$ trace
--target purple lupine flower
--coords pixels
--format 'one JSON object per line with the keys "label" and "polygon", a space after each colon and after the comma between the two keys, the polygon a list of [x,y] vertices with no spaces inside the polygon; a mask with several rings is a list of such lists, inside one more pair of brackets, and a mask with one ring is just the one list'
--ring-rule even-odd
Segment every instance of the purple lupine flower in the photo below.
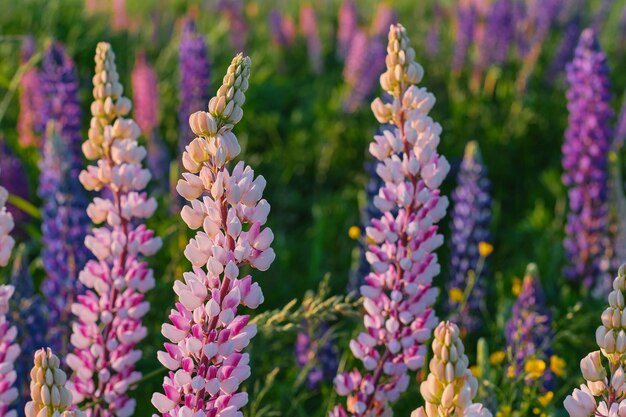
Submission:
{"label": "purple lupine flower", "polygon": [[616,125],[615,129],[614,140],[614,145],[613,143],[614,148],[619,149],[621,148],[626,140],[626,93],[625,91],[621,108]]}
{"label": "purple lupine flower", "polygon": [[[15,155],[9,147],[4,138],[0,136],[0,186],[5,188],[10,195],[14,195],[25,200],[29,200],[29,190],[26,172],[21,160]],[[13,234],[18,234],[24,231],[23,226],[29,218],[28,214],[7,201],[6,206],[8,211],[13,217],[16,227],[16,232]]]}
{"label": "purple lupine flower", "polygon": [[306,378],[306,384],[309,389],[316,389],[322,381],[331,381],[336,374],[338,368],[339,354],[337,347],[333,342],[330,327],[327,323],[321,323],[318,328],[313,328],[308,321],[304,320],[301,324],[301,331],[297,334],[297,338],[294,347],[294,352],[297,365],[301,368],[308,368],[308,372]]}
{"label": "purple lupine flower", "polygon": [[187,18],[184,23],[179,48],[180,94],[179,117],[179,127],[180,131],[179,152],[182,152],[194,136],[188,124],[189,115],[206,107],[206,103],[210,97],[209,89],[210,83],[210,65],[206,43],[203,37],[198,33],[193,19]]}
{"label": "purple lupine flower", "polygon": [[314,73],[320,73],[322,69],[321,45],[318,30],[317,17],[313,8],[310,4],[303,4],[300,10],[300,22],[301,30],[306,39],[309,62],[311,68]]}
{"label": "purple lupine flower", "polygon": [[367,99],[373,94],[374,90],[378,84],[380,74],[383,72],[385,64],[386,48],[385,44],[378,38],[371,38],[368,42],[367,51],[362,64],[361,71],[356,82],[349,84],[349,91],[346,99],[344,103],[344,109],[349,112],[353,112]]}
{"label": "purple lupine flower", "polygon": [[[20,110],[17,125],[19,144],[23,147],[33,146],[38,147],[41,143],[41,115],[43,103],[42,92],[40,86],[40,77],[39,70],[35,67],[28,69],[21,77],[19,89],[19,96]],[[21,61],[22,65],[26,64],[32,57],[35,51],[36,45],[32,36],[27,36],[23,42],[22,46]]]}
{"label": "purple lupine flower", "polygon": [[17,248],[11,276],[10,283],[14,288],[13,305],[10,311],[11,320],[17,330],[17,342],[21,349],[21,353],[14,363],[17,374],[17,379],[15,385],[19,392],[15,408],[22,411],[26,402],[30,400],[29,373],[35,351],[46,346],[46,334],[49,330],[46,321],[46,307],[41,298],[35,291],[33,279],[29,271],[29,266],[27,254],[24,245]]}
{"label": "purple lupine flower", "polygon": [[513,23],[517,31],[516,35],[517,39],[517,48],[522,58],[525,58],[528,53],[532,50],[533,46],[544,41],[557,17],[562,10],[564,5],[563,0],[545,0],[539,1],[536,0],[528,2],[516,1],[513,5]]}
{"label": "purple lupine flower", "polygon": [[467,54],[473,39],[476,25],[476,21],[478,17],[478,13],[476,8],[472,2],[468,1],[464,2],[459,2],[456,13],[455,42],[452,63],[452,69],[456,72],[460,72],[465,64]]}
{"label": "purple lupine flower", "polygon": [[480,68],[486,68],[492,65],[501,63],[506,60],[509,50],[510,45],[515,35],[515,29],[513,20],[514,14],[514,10],[512,0],[496,0],[491,6],[486,19],[486,23],[485,32],[480,47],[478,64]]}
{"label": "purple lupine flower", "polygon": [[[552,353],[552,345],[553,335],[550,309],[546,307],[543,293],[539,280],[536,264],[528,264],[520,293],[512,308],[511,319],[506,323],[505,334],[507,345],[515,375],[519,375],[524,369],[524,365],[528,359],[534,358],[543,360],[548,363]],[[554,384],[554,375],[548,367],[542,377],[542,385],[544,389],[551,390]]]}
{"label": "purple lupine flower", "polygon": [[273,8],[268,15],[268,22],[270,26],[272,39],[273,43],[281,47],[284,47],[292,45],[295,39],[296,31],[295,24],[291,16],[285,15]]}
{"label": "purple lupine flower", "polygon": [[370,32],[373,37],[377,37],[385,39],[389,31],[390,25],[397,23],[397,16],[395,11],[388,3],[384,2],[380,2],[377,7],[372,21],[371,26]]}
{"label": "purple lupine flower", "polygon": [[78,180],[78,175],[82,167],[81,109],[78,94],[79,80],[73,63],[60,44],[52,44],[45,52],[41,77],[44,94],[44,116],[47,124],[38,193],[43,202],[42,215],[42,238],[43,242],[42,259],[47,276],[42,285],[42,292],[49,301],[48,324],[51,330],[48,334],[51,347],[64,356],[68,350],[70,307],[75,297],[84,290],[78,279],[78,274],[89,258],[89,252],[84,246],[84,240],[90,228],[90,221],[85,211],[88,204],[86,195]]}
{"label": "purple lupine flower", "polygon": [[236,51],[244,51],[247,38],[248,27],[243,10],[243,0],[220,0],[218,4],[218,9],[224,14],[229,25],[229,38],[232,48]]}
{"label": "purple lupine flower", "polygon": [[489,226],[491,221],[491,200],[490,191],[491,185],[476,142],[469,142],[465,149],[465,154],[457,178],[457,184],[452,196],[453,208],[451,214],[451,234],[450,241],[451,251],[449,280],[447,286],[449,291],[455,288],[465,293],[470,279],[470,273],[474,273],[470,297],[465,302],[463,311],[458,311],[458,304],[449,300],[448,309],[455,313],[450,320],[456,321],[461,328],[470,331],[476,329],[480,323],[479,315],[480,301],[485,298],[484,268],[479,268],[479,262],[480,256],[478,247],[480,242],[490,242]]}
{"label": "purple lupine flower", "polygon": [[337,37],[338,49],[337,51],[340,58],[345,58],[351,47],[352,41],[358,29],[358,13],[355,2],[354,0],[343,0],[338,13],[338,28]]}
{"label": "purple lupine flower", "polygon": [[581,32],[580,15],[575,14],[566,25],[563,36],[546,74],[546,80],[549,82],[553,82],[556,77],[565,69],[567,63],[571,61]]}
{"label": "purple lupine flower", "polygon": [[365,68],[366,62],[367,62],[369,41],[367,34],[362,29],[357,30],[352,39],[349,50],[346,57],[343,72],[344,81],[349,85],[353,85],[358,83],[359,79]]}
{"label": "purple lupine flower", "polygon": [[568,260],[564,273],[570,279],[579,281],[587,288],[593,287],[599,289],[611,283],[608,276],[602,269],[601,264],[606,245],[608,229],[607,211],[607,200],[608,154],[612,138],[612,132],[610,124],[613,114],[610,104],[611,99],[609,75],[606,55],[602,52],[593,29],[585,29],[581,35],[573,60],[566,69],[569,88],[567,93],[569,116],[569,121],[562,148],[563,182],[568,187],[569,211],[565,228],[566,236],[564,244]]}
{"label": "purple lupine flower", "polygon": [[[13,386],[17,376],[14,367],[15,361],[20,354],[20,348],[16,341],[16,329],[7,318],[9,311],[9,302],[14,292],[14,288],[10,285],[0,285],[0,368],[3,372],[0,372],[0,416],[5,417],[18,417],[18,413],[12,408],[14,400],[18,397],[18,392],[17,387]],[[9,218],[3,218],[5,222]]]}

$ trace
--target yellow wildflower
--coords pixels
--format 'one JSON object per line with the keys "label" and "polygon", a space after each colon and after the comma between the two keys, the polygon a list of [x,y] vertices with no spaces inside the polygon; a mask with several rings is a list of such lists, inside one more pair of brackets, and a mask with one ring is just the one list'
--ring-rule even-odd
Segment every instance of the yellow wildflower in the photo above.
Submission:
{"label": "yellow wildflower", "polygon": [[554,374],[560,377],[562,377],[565,375],[565,371],[566,363],[564,359],[556,355],[552,355],[550,358],[550,368]]}
{"label": "yellow wildflower", "polygon": [[478,366],[472,366],[469,368],[472,374],[476,377],[478,377],[480,373],[480,370]]}
{"label": "yellow wildflower", "polygon": [[552,391],[548,391],[544,394],[539,396],[538,399],[539,403],[544,407],[545,407],[552,401],[554,397],[554,393]]}
{"label": "yellow wildflower", "polygon": [[493,245],[487,242],[482,241],[480,242],[479,243],[479,253],[481,257],[487,257],[492,253],[494,249]]}
{"label": "yellow wildflower", "polygon": [[515,377],[515,368],[513,365],[509,365],[507,369],[507,377],[511,379]]}
{"label": "yellow wildflower", "polygon": [[546,369],[546,362],[540,359],[529,359],[525,364],[524,369],[528,377],[532,379],[537,379],[541,377],[544,373]]}
{"label": "yellow wildflower", "polygon": [[348,234],[350,238],[355,240],[359,238],[361,233],[361,231],[359,227],[357,226],[351,226],[348,231]]}
{"label": "yellow wildflower", "polygon": [[534,407],[533,410],[533,414],[538,415],[539,415],[541,411],[538,407]]}
{"label": "yellow wildflower", "polygon": [[490,364],[494,365],[498,365],[502,363],[506,357],[506,353],[503,351],[496,351],[490,355],[489,360]]}
{"label": "yellow wildflower", "polygon": [[455,303],[460,303],[464,300],[464,295],[463,291],[458,288],[451,288],[449,291],[449,300]]}
{"label": "yellow wildflower", "polygon": [[518,277],[514,277],[512,281],[512,293],[516,298],[521,293],[522,283],[522,282]]}

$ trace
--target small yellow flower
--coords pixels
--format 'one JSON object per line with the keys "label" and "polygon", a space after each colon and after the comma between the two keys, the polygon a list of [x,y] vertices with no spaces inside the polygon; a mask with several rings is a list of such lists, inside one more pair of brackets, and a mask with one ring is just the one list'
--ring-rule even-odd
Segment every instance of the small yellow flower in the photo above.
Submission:
{"label": "small yellow flower", "polygon": [[461,303],[464,299],[464,294],[462,290],[458,288],[451,288],[449,291],[449,299],[454,303]]}
{"label": "small yellow flower", "polygon": [[496,413],[496,417],[509,417],[511,414],[512,409],[511,408],[509,405],[505,405],[500,408],[500,410]]}
{"label": "small yellow flower", "polygon": [[521,293],[522,283],[522,282],[519,278],[515,277],[514,277],[512,281],[512,293],[516,298]]}
{"label": "small yellow flower", "polygon": [[487,242],[481,241],[483,242],[479,242],[479,253],[481,257],[487,257],[492,253],[494,249],[493,245]]}
{"label": "small yellow flower", "polygon": [[350,238],[355,240],[359,238],[361,233],[361,231],[359,227],[357,226],[351,226],[348,231],[348,234]]}
{"label": "small yellow flower", "polygon": [[480,370],[478,366],[472,366],[469,368],[472,374],[476,377],[478,377],[480,373]]}
{"label": "small yellow flower", "polygon": [[552,391],[548,391],[544,394],[539,396],[538,399],[539,403],[544,407],[545,407],[552,401],[554,397],[554,393]]}
{"label": "small yellow flower", "polygon": [[524,369],[528,377],[532,379],[537,379],[541,377],[544,373],[546,369],[546,362],[540,359],[529,359],[525,364]]}
{"label": "small yellow flower", "polygon": [[565,371],[566,363],[564,359],[556,355],[552,355],[550,358],[550,368],[554,374],[560,377],[562,377],[565,375]]}
{"label": "small yellow flower", "polygon": [[509,379],[513,379],[515,376],[515,368],[513,365],[509,365],[507,369],[507,376]]}
{"label": "small yellow flower", "polygon": [[533,414],[538,415],[539,415],[541,411],[538,407],[534,407],[533,410]]}
{"label": "small yellow flower", "polygon": [[506,357],[506,353],[503,351],[496,351],[490,355],[489,360],[490,364],[494,365],[498,365],[502,363]]}

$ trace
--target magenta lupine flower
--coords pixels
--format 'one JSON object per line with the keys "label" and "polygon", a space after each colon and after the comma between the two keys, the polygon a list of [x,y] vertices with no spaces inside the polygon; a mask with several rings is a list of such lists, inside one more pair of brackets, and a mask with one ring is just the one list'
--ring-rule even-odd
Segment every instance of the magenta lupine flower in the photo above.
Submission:
{"label": "magenta lupine flower", "polygon": [[79,279],[88,290],[72,305],[72,312],[76,317],[71,338],[74,352],[67,356],[67,364],[74,371],[70,382],[75,404],[84,403],[91,417],[130,417],[135,410],[135,400],[128,397],[128,388],[141,378],[141,373],[134,369],[142,353],[134,348],[148,333],[140,321],[150,307],[143,295],[155,285],[153,275],[143,257],[152,255],[160,248],[161,240],[140,221],[151,216],[156,208],[156,201],[142,192],[150,179],[150,174],[141,164],[146,155],[146,150],[136,142],[141,130],[133,120],[124,118],[131,108],[131,101],[123,95],[123,90],[115,64],[115,57],[109,43],[99,43],[96,50],[91,127],[82,148],[86,158],[97,162],[81,172],[79,178],[84,187],[90,191],[107,191],[107,198],[95,197],[86,212],[95,224],[107,223],[86,237],[85,243],[97,260],[90,260],[80,274]]}
{"label": "magenta lupine flower", "polygon": [[309,63],[313,72],[320,73],[322,69],[321,45],[318,31],[317,18],[315,11],[310,4],[304,4],[300,10],[300,24],[301,30],[305,38],[306,38]]}
{"label": "magenta lupine flower", "polygon": [[232,48],[236,51],[243,51],[245,48],[247,37],[248,28],[243,9],[243,0],[220,0],[218,4],[218,9],[224,14],[229,25],[229,38]]}
{"label": "magenta lupine flower", "polygon": [[606,55],[602,51],[592,29],[585,29],[581,35],[574,59],[567,67],[569,121],[562,148],[563,182],[568,187],[569,207],[564,244],[568,262],[565,273],[569,279],[580,281],[586,287],[604,288],[608,276],[601,266],[608,238],[608,155],[612,138],[611,119],[613,115],[610,103],[611,97]]}
{"label": "magenta lupine flower", "polygon": [[427,115],[435,103],[435,97],[425,89],[415,86],[423,77],[423,68],[414,61],[415,51],[410,47],[405,28],[400,24],[391,26],[386,60],[387,70],[380,78],[381,85],[394,101],[385,103],[379,98],[372,103],[372,109],[380,124],[389,124],[390,128],[374,138],[369,148],[371,154],[378,160],[377,171],[384,183],[374,201],[375,206],[383,213],[381,217],[372,219],[372,225],[366,228],[367,237],[373,242],[368,248],[367,257],[372,269],[361,289],[366,313],[364,317],[365,330],[349,344],[355,357],[363,362],[364,373],[356,369],[339,375],[335,379],[336,391],[347,398],[347,408],[340,404],[331,412],[331,416],[373,416],[390,415],[390,406],[408,386],[410,381],[409,372],[420,369],[424,363],[427,341],[438,321],[432,307],[439,290],[432,286],[432,280],[441,270],[434,250],[443,244],[443,238],[438,232],[437,222],[445,215],[448,199],[440,195],[439,187],[449,170],[449,163],[436,152],[442,127]]}
{"label": "magenta lupine flower", "polygon": [[351,47],[352,41],[358,29],[358,13],[354,0],[343,0],[338,13],[338,28],[337,37],[338,49],[337,51],[340,58],[345,58]]}
{"label": "magenta lupine flower", "polygon": [[17,399],[18,395],[18,390],[14,385],[17,378],[16,372],[14,368],[14,364],[20,353],[20,348],[15,342],[17,331],[15,327],[11,326],[7,318],[7,314],[9,310],[9,300],[13,294],[14,288],[9,285],[0,285],[0,387],[0,416],[5,417],[18,417],[17,411],[9,409],[13,401]]}
{"label": "magenta lupine flower", "polygon": [[[19,144],[24,147],[32,146],[36,147],[41,145],[42,121],[41,123],[43,101],[42,92],[40,84],[40,74],[38,68],[34,67],[25,72],[20,80],[19,95],[20,110],[17,125]],[[21,57],[21,64],[24,65],[32,58],[36,47],[34,39],[29,35],[23,42]]]}
{"label": "magenta lupine flower", "polygon": [[111,22],[113,30],[119,30],[128,29],[129,21],[126,9],[126,0],[112,0],[112,11]]}
{"label": "magenta lupine flower", "polygon": [[188,171],[177,184],[177,191],[191,203],[182,209],[181,217],[192,230],[200,229],[189,242],[184,253],[194,269],[183,274],[184,281],[176,281],[173,288],[179,298],[169,317],[171,322],[163,324],[162,333],[168,340],[163,351],[158,352],[158,359],[170,371],[163,384],[164,393],[153,393],[152,403],[163,416],[174,417],[187,416],[242,417],[241,409],[248,401],[247,392],[239,392],[240,384],[250,376],[249,355],[242,352],[256,332],[256,326],[248,323],[249,316],[238,313],[240,307],[256,308],[264,299],[259,286],[249,274],[240,278],[240,269],[246,266],[262,271],[267,270],[276,256],[270,247],[273,237],[272,231],[265,226],[270,207],[262,195],[266,183],[262,176],[255,177],[252,169],[241,161],[230,171],[227,163],[239,154],[240,147],[232,129],[242,116],[250,69],[250,59],[239,54],[233,60],[215,97],[210,100],[207,112],[202,111],[192,114],[189,120],[193,132],[198,136],[187,147],[181,160]]}

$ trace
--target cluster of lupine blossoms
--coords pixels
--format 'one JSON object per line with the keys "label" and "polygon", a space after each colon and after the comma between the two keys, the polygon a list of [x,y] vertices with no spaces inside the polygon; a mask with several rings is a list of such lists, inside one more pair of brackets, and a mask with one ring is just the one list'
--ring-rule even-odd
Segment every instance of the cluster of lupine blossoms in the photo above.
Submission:
{"label": "cluster of lupine blossoms", "polygon": [[420,387],[420,392],[424,399],[426,404],[412,412],[411,417],[492,417],[491,413],[479,403],[472,402],[477,393],[478,382],[468,368],[469,361],[464,352],[464,346],[460,338],[460,331],[457,325],[449,321],[445,321],[440,323],[434,331],[434,339],[432,345],[434,355],[430,362],[429,368],[430,372]]}
{"label": "cluster of lupine blossoms", "polygon": [[[603,312],[601,316],[602,323],[596,331],[596,342],[601,349],[590,353],[581,360],[580,367],[584,378],[587,382],[576,389],[564,401],[565,407],[571,417],[588,417],[592,415],[608,417],[621,417],[626,416],[626,376],[624,370],[624,364],[626,360],[626,303],[625,299],[626,291],[626,265],[622,265],[619,269],[617,277],[613,280],[613,288],[608,297],[609,306]],[[608,373],[603,362],[603,358],[608,364]]]}
{"label": "cluster of lupine blossoms", "polygon": [[355,370],[338,375],[334,381],[339,395],[348,396],[347,409],[339,404],[330,414],[335,417],[350,416],[391,415],[389,404],[408,388],[409,380],[408,370],[417,370],[423,366],[426,349],[425,344],[437,322],[432,306],[439,291],[430,285],[440,269],[435,249],[444,242],[436,224],[445,214],[448,203],[446,198],[440,196],[439,187],[450,169],[446,159],[437,153],[441,126],[427,115],[436,99],[423,88],[415,87],[423,75],[423,68],[414,61],[415,52],[409,45],[407,34],[403,26],[394,25],[390,28],[386,62],[387,70],[380,78],[382,87],[391,97],[391,102],[385,103],[377,98],[371,105],[378,122],[392,125],[382,135],[378,135],[370,145],[370,152],[378,161],[377,172],[384,182],[373,202],[382,213],[382,217],[373,219],[366,232],[373,243],[368,248],[367,257],[372,269],[361,288],[366,312],[364,323],[366,330],[350,343],[351,352],[363,362],[366,373]]}
{"label": "cluster of lupine blossoms", "polygon": [[31,382],[30,384],[31,400],[25,405],[25,417],[86,417],[85,413],[79,410],[70,410],[72,403],[72,394],[66,387],[67,377],[65,373],[60,367],[60,359],[49,349],[39,349],[34,356],[34,366],[30,373]]}
{"label": "cluster of lupine blossoms", "polygon": [[264,301],[260,286],[249,275],[240,277],[240,269],[246,265],[264,272],[269,268],[275,257],[271,244],[273,240],[272,230],[264,226],[271,206],[262,196],[266,183],[262,176],[255,177],[252,169],[241,161],[230,171],[227,164],[240,153],[240,146],[232,129],[241,120],[250,70],[250,59],[239,54],[232,61],[217,93],[208,103],[208,111],[195,112],[189,119],[190,128],[197,136],[186,148],[181,160],[187,171],[177,185],[179,194],[191,203],[181,210],[181,217],[190,229],[199,230],[189,242],[184,252],[194,269],[183,274],[184,281],[177,281],[173,287],[179,299],[169,317],[171,322],[162,325],[162,333],[169,341],[158,355],[159,361],[170,370],[163,383],[164,394],[156,392],[152,398],[153,405],[165,416],[210,416],[233,417],[242,416],[240,409],[248,402],[247,392],[239,392],[239,385],[250,376],[249,354],[242,352],[256,333],[256,325],[248,323],[250,317],[239,313],[240,306],[256,308]]}
{"label": "cluster of lupine blossoms", "polygon": [[150,307],[143,295],[154,286],[153,273],[142,257],[152,255],[161,247],[161,240],[140,221],[150,217],[156,208],[156,201],[142,192],[150,179],[150,174],[141,164],[146,155],[146,149],[138,144],[139,128],[133,120],[123,117],[131,110],[131,101],[124,96],[115,63],[115,56],[109,43],[99,43],[96,50],[93,94],[94,100],[91,106],[92,117],[87,140],[83,144],[83,151],[87,159],[97,161],[79,174],[79,179],[86,189],[92,191],[105,191],[88,206],[87,213],[95,224],[106,223],[102,227],[94,228],[84,241],[96,259],[89,261],[78,277],[87,290],[72,306],[72,312],[76,316],[72,328],[71,343],[74,349],[67,357],[67,364],[73,371],[70,382],[75,402],[85,404],[92,417],[127,417],[133,414],[136,400],[128,398],[127,389],[141,378],[141,373],[135,370],[135,363],[141,358],[141,351],[134,348],[148,333],[141,320]]}

